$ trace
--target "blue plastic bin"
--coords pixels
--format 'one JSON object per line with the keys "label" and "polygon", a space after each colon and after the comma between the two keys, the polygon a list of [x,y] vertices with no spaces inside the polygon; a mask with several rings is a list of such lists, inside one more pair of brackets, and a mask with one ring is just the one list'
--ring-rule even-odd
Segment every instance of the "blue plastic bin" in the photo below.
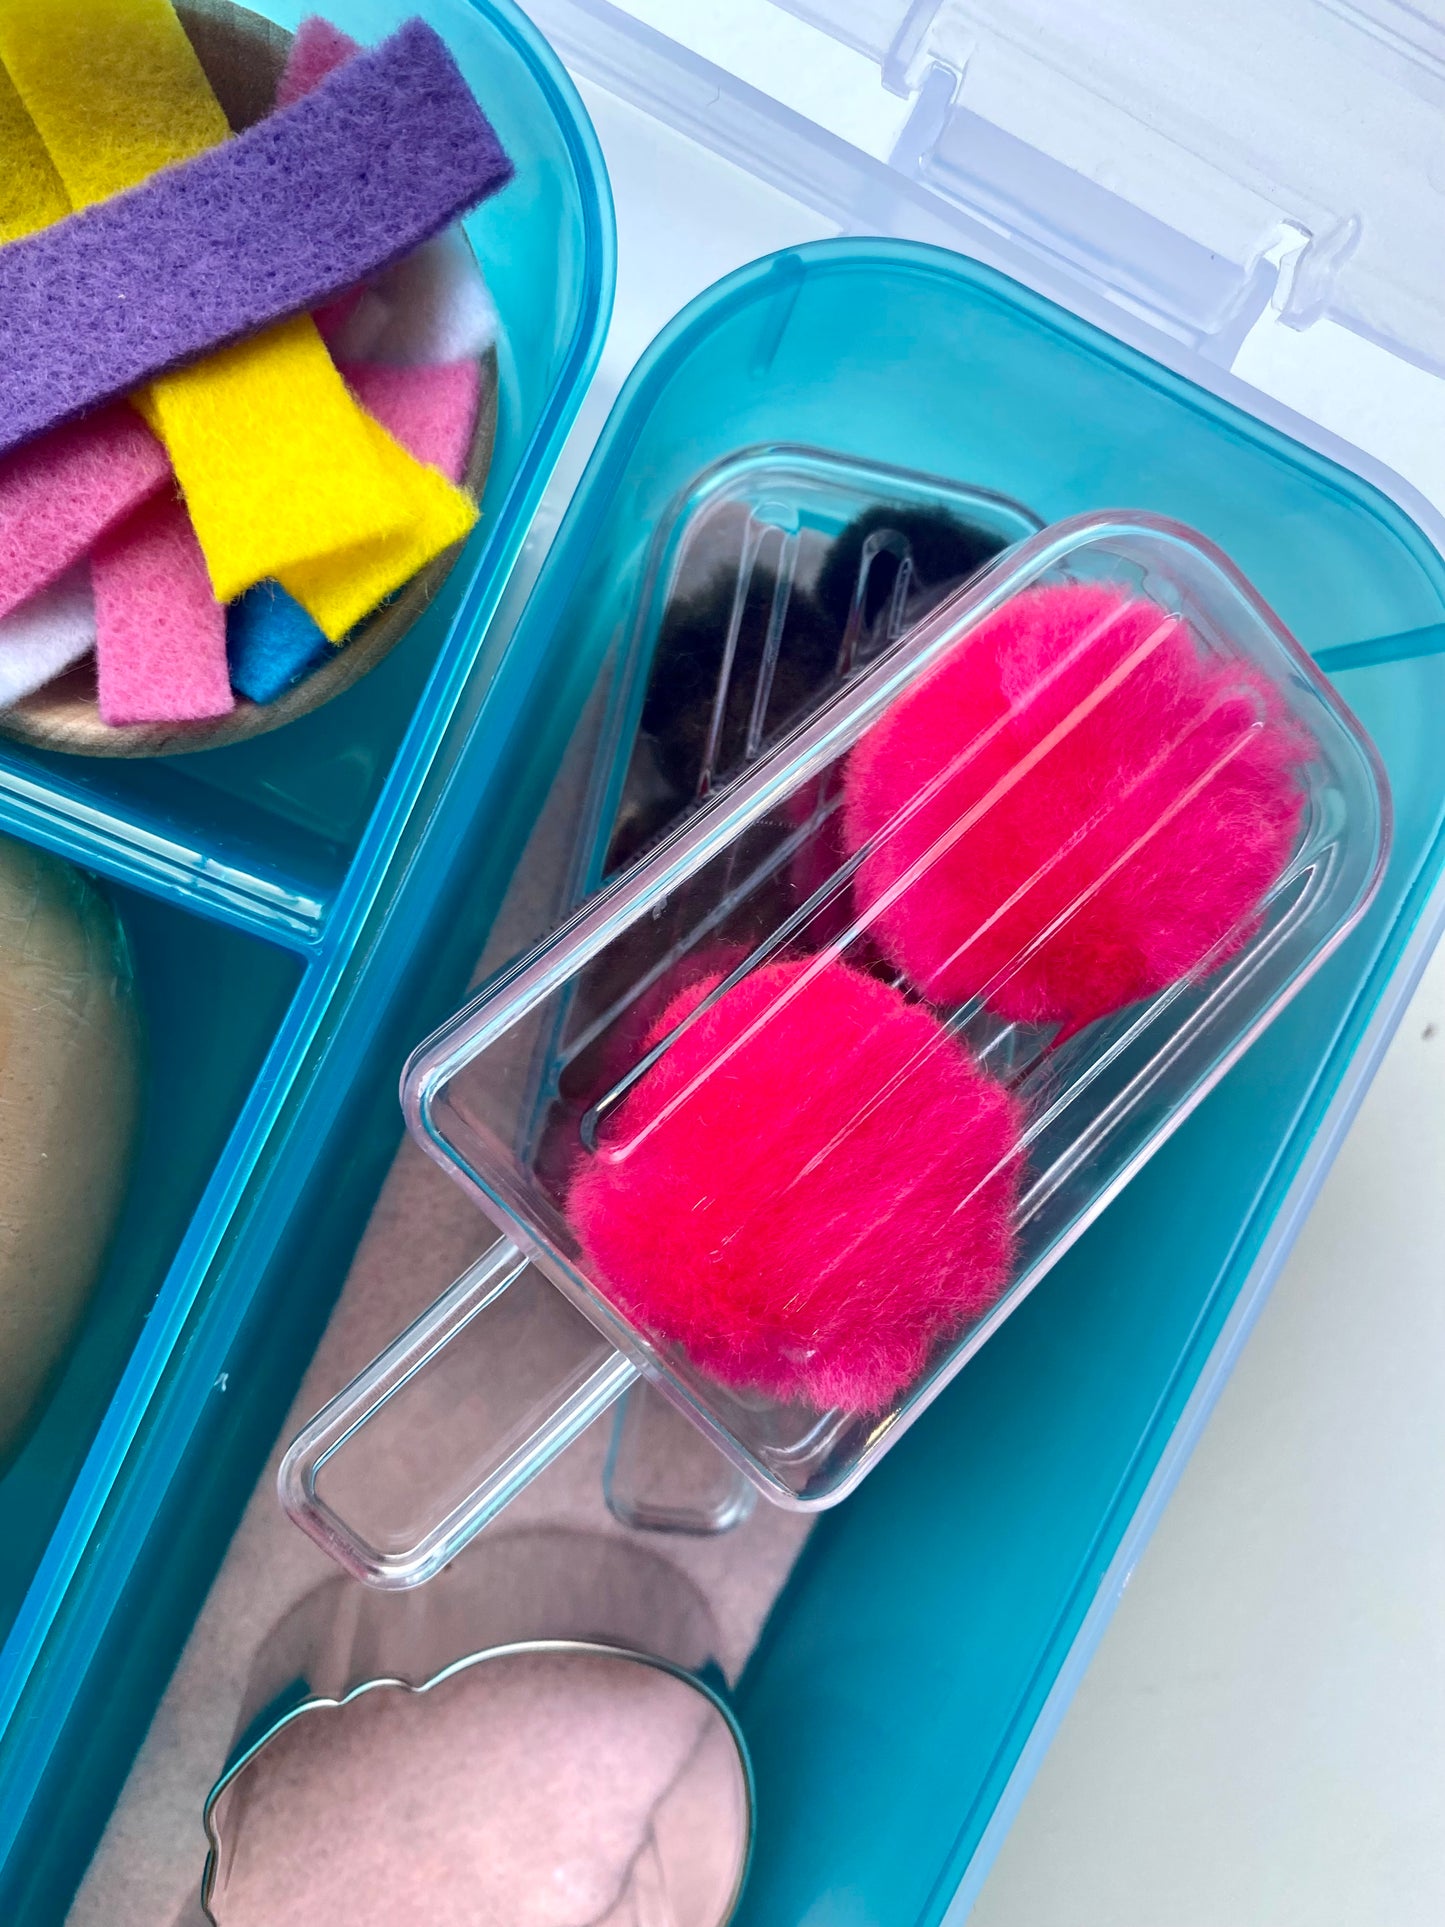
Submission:
{"label": "blue plastic bin", "polygon": [[[1123,500],[1198,526],[1259,584],[1304,645],[1335,671],[1382,753],[1397,810],[1395,850],[1379,898],[1338,954],[845,1505],[819,1523],[744,1680],[738,1703],[760,1775],[757,1857],[743,1919],[777,1926],[919,1927],[964,1910],[988,1852],[1240,1340],[1342,1127],[1409,978],[1417,919],[1445,867],[1445,782],[1429,745],[1445,714],[1445,562],[1391,502],[1352,475],[1001,277],[940,250],[899,242],[841,241],[798,248],[740,270],[697,300],[646,353],[616,406],[518,629],[513,648],[537,667],[519,736],[557,754],[573,791],[598,742],[598,719],[627,710],[652,536],[697,479],[743,446],[837,442],[866,462],[952,473],[1037,508],[1050,519]],[[581,862],[559,861],[552,916],[573,908],[569,886],[596,874],[588,817],[580,818]],[[631,740],[603,726],[616,776]]]}
{"label": "blue plastic bin", "polygon": [[[624,268],[618,319],[584,420],[595,421],[650,337],[699,289],[759,255],[666,330],[630,381],[522,623],[490,619],[597,353],[611,288],[611,222],[597,149],[554,60],[504,0],[430,4],[519,158],[519,180],[476,229],[514,350],[482,531],[447,597],[377,676],[285,735],[190,762],[121,769],[0,756],[0,824],[114,877],[151,1010],[157,1069],[143,1165],[165,1192],[136,1203],[92,1322],[30,1455],[0,1491],[10,1632],[0,1659],[0,1919],[40,1927],[61,1918],[340,1285],[400,1129],[394,1082],[407,1050],[458,1001],[547,782],[566,761],[665,502],[708,463],[761,440],[816,443],[956,476],[1021,499],[1046,518],[1118,503],[1178,516],[1219,542],[1327,667],[1358,644],[1405,635],[1339,669],[1340,687],[1382,749],[1397,809],[1395,853],[1382,895],[1347,945],[852,1499],[820,1522],[738,1695],[760,1782],[758,1853],[742,1919],[756,1927],[920,1927],[965,1913],[997,1839],[1378,1058],[1433,930],[1445,801],[1438,751],[1444,705],[1445,564],[1419,527],[1306,422],[1285,434],[1224,398],[1285,418],[1223,371],[1270,297],[1291,240],[1240,263],[1120,215],[1118,260],[1097,245],[1110,192],[1087,181],[1075,203],[965,107],[940,34],[963,15],[897,0],[795,0],[878,68],[891,130],[875,159],[598,0],[529,0],[595,117],[621,208]],[[1337,257],[1324,244],[1282,296],[1300,321]],[[340,23],[370,38],[414,6],[336,2]],[[983,164],[1001,161],[1035,214],[1004,204]],[[1011,283],[962,255],[1009,266]]]}

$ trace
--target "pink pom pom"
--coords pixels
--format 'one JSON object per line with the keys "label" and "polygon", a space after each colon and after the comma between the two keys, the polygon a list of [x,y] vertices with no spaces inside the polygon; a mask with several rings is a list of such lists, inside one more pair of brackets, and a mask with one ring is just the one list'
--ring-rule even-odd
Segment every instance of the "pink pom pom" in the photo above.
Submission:
{"label": "pink pom pom", "polygon": [[[839,963],[813,957],[756,968],[683,1032],[619,1105],[569,1188],[568,1212],[587,1261],[621,1310],[658,1341],[680,1345],[696,1365],[727,1385],[859,1412],[882,1410],[924,1368],[937,1341],[987,1308],[1006,1282],[1013,1250],[1011,1219],[1019,1182],[1017,1107],[929,1012],[881,982]],[[711,976],[673,999],[648,1042],[665,1038],[721,980]]]}
{"label": "pink pom pom", "polygon": [[[1110,584],[1059,584],[1022,592],[996,611],[870,731],[849,758],[844,829],[850,851],[879,838],[854,881],[859,907],[878,906],[872,927],[882,951],[925,995],[949,1005],[982,995],[995,1011],[1019,1022],[1062,1025],[1061,1035],[1224,960],[1255,934],[1261,902],[1289,859],[1305,801],[1298,771],[1313,749],[1266,678],[1240,662],[1208,657],[1186,622]],[[915,881],[902,879],[938,847]]]}

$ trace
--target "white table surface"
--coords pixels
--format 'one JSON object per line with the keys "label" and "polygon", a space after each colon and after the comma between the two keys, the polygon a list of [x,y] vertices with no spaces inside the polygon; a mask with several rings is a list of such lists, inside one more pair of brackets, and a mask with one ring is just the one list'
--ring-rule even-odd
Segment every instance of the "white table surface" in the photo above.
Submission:
{"label": "white table surface", "polygon": [[971,1917],[973,1927],[1438,1927],[1445,1919],[1445,950],[1435,956],[1351,1132],[1054,1741]]}

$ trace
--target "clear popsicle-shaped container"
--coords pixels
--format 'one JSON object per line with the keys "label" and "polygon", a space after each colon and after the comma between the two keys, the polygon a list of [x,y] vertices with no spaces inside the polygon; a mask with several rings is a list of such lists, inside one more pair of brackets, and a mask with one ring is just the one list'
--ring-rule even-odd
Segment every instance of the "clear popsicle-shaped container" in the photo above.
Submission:
{"label": "clear popsicle-shaped container", "polygon": [[[814,1510],[841,1500],[992,1334],[1344,936],[1367,904],[1389,850],[1389,795],[1371,744],[1329,685],[1224,555],[1183,527],[1152,516],[1103,512],[1031,535],[897,636],[898,596],[862,647],[854,619],[832,693],[696,802],[676,826],[416,1054],[404,1081],[407,1122],[423,1147],[478,1197],[502,1237],[485,1259],[305,1430],[281,1471],[287,1509],[350,1569],[380,1585],[424,1579],[640,1374],[769,1500]],[[864,1205],[872,1251],[888,1250],[886,1273],[853,1278],[821,1220],[805,1276],[761,1281],[761,1299],[786,1313],[731,1350],[680,1334],[674,1277],[624,1277],[580,1207],[588,1167],[612,1162],[620,1196],[646,1181],[669,1144],[685,1151],[690,1127],[709,1132],[721,1176],[706,1196],[680,1197],[669,1157],[660,1210],[725,1212],[730,1170],[781,1146],[768,1187],[805,1215],[831,1160],[854,1159],[865,1131],[879,1144]],[[1012,1223],[1005,1271],[970,1312],[934,1318],[906,1381],[869,1396],[825,1403],[807,1313],[847,1288],[894,1317],[933,1275],[907,1170],[890,1167],[890,1125],[930,1102],[940,1053],[957,1052],[1009,1097],[1018,1139],[971,1188],[1007,1187]],[[1175,978],[1098,1015],[1037,1008],[1041,962],[1086,952],[1100,900],[1122,873],[1180,846],[1174,830],[1262,742],[1260,731],[1288,736],[1298,796],[1278,870]],[[871,1086],[849,1082],[868,1038],[839,1037],[836,1060],[812,1066],[819,1090],[848,1083],[848,1122],[811,1146],[768,1122],[800,1098],[761,1077],[754,1098],[718,1095],[738,1057],[737,1041],[708,1043],[727,998],[750,997],[749,1039],[788,1024],[838,969],[866,976],[930,1020],[929,1043]],[[1124,639],[1110,616],[1011,666],[1000,713],[948,743],[947,767],[912,770],[867,838],[848,785],[860,742],[993,638],[1027,598],[1058,590],[1149,614]],[[456,1462],[381,1518],[368,1504],[422,1374],[464,1370],[468,1347],[490,1344],[509,1298],[520,1358],[529,1326],[522,1298],[540,1307],[556,1292],[580,1312],[563,1369],[527,1380],[487,1441],[459,1441]],[[997,863],[1008,812],[1058,801],[1058,846],[1010,878],[954,945],[974,969],[924,971],[897,940],[897,905]],[[1132,703],[1182,635],[1209,697],[1161,711],[1157,745],[1107,763],[1109,704]],[[1083,809],[1061,773],[1105,744],[1096,796]],[[757,1206],[742,1203],[716,1244],[745,1240]],[[1154,914],[1191,896],[1155,878]],[[974,1236],[969,1197],[958,1198],[958,1238]],[[1029,745],[999,776],[1000,741]],[[765,1250],[748,1273],[745,1296],[770,1264]]]}

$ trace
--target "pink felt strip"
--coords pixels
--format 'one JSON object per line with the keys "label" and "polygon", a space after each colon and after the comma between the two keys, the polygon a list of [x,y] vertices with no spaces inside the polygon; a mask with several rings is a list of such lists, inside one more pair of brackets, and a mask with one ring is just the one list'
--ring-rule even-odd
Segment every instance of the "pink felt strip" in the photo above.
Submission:
{"label": "pink felt strip", "polygon": [[[299,25],[292,42],[274,102],[277,112],[291,106],[314,90],[330,73],[362,51],[360,44],[321,16],[310,16]],[[316,311],[313,317],[328,347],[342,334],[364,296],[364,288],[357,287],[343,293]]]}
{"label": "pink felt strip", "polygon": [[333,71],[363,50],[357,42],[321,16],[310,16],[301,23],[294,36],[277,92],[275,105],[278,111],[290,107],[310,92]]}
{"label": "pink felt strip", "polygon": [[405,366],[351,363],[341,364],[341,374],[361,405],[415,458],[436,468],[457,484],[464,475],[474,434],[480,397],[480,369],[475,360],[428,366]]}
{"label": "pink felt strip", "polygon": [[235,706],[227,672],[225,611],[213,597],[203,556],[185,508],[177,496],[167,493],[145,506],[120,529],[102,539],[91,558],[97,625],[98,694],[101,717],[107,725],[201,720],[224,715]]}
{"label": "pink felt strip", "polygon": [[171,471],[163,447],[129,406],[116,404],[54,431],[0,460],[0,618],[17,609],[88,553],[99,538],[160,489]]}

